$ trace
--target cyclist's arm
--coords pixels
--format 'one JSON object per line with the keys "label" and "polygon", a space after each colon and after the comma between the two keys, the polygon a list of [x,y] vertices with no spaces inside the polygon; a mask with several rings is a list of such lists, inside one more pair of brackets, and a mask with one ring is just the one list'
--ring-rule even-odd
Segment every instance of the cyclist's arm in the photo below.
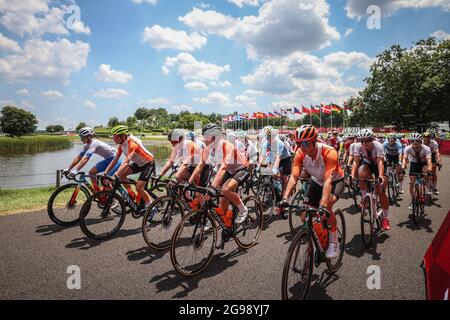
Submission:
{"label": "cyclist's arm", "polygon": [[164,176],[164,175],[173,165],[176,159],[176,148],[172,148],[171,154],[168,160],[161,170],[160,175],[160,176]]}
{"label": "cyclist's arm", "polygon": [[432,163],[431,152],[428,153],[428,151],[426,155],[427,165],[427,169],[430,173],[432,170]]}
{"label": "cyclist's arm", "polygon": [[119,147],[115,157],[107,167],[104,172],[105,175],[107,175],[117,163],[122,153],[122,151],[121,147]]}
{"label": "cyclist's arm", "polygon": [[69,171],[79,163],[83,156],[81,154],[79,155],[73,159],[73,160],[68,169]]}
{"label": "cyclist's arm", "polygon": [[86,164],[89,161],[90,157],[86,155],[78,162],[78,163],[75,167],[76,170],[78,171],[82,169]]}
{"label": "cyclist's arm", "polygon": [[384,177],[385,170],[384,165],[384,156],[377,156],[377,163],[379,175],[379,177]]}
{"label": "cyclist's arm", "polygon": [[351,175],[353,178],[356,177],[356,171],[358,168],[360,164],[360,156],[358,155],[354,155],[353,157],[353,161]]}
{"label": "cyclist's arm", "polygon": [[131,141],[129,142],[128,151],[128,155],[127,155],[117,171],[115,175],[120,176],[125,169],[128,165],[135,153],[138,147],[137,144]]}
{"label": "cyclist's arm", "polygon": [[[407,156],[406,152],[403,153],[402,166],[402,170],[405,170],[408,163],[408,154]],[[406,149],[403,150],[406,151]]]}
{"label": "cyclist's arm", "polygon": [[436,149],[435,155],[436,153],[436,160],[438,164],[441,164],[441,156],[438,149],[437,151]]}
{"label": "cyclist's arm", "polygon": [[225,172],[226,174],[226,168],[225,164],[221,164],[213,181],[211,185],[216,188],[220,187],[221,186],[223,181],[222,182]]}
{"label": "cyclist's arm", "polygon": [[[279,173],[279,166],[280,160],[281,158],[279,153],[276,157],[272,167],[272,173],[274,173],[274,174]],[[273,172],[276,172],[277,173],[275,173]]]}
{"label": "cyclist's arm", "polygon": [[331,151],[329,151],[325,156],[324,163],[325,161],[325,170],[323,178],[324,180],[322,195],[320,202],[320,205],[327,207],[329,202],[332,189],[332,174],[338,164],[338,154]]}

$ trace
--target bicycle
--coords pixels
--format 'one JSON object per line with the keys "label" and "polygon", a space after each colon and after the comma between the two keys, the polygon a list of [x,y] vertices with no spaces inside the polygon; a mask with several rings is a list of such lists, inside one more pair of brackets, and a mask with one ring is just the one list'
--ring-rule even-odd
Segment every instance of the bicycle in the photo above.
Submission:
{"label": "bicycle", "polygon": [[331,273],[336,273],[342,265],[342,260],[345,246],[346,234],[346,229],[344,216],[341,210],[337,209],[335,212],[336,217],[339,254],[334,262],[325,257],[325,252],[328,246],[329,239],[328,238],[329,227],[326,221],[330,216],[330,212],[325,212],[326,218],[325,220],[317,209],[304,205],[289,205],[285,207],[296,211],[299,216],[305,215],[306,227],[298,231],[289,247],[285,260],[283,269],[281,294],[283,300],[292,299],[306,299],[311,283],[311,279],[314,265],[317,269],[323,261]]}
{"label": "bicycle", "polygon": [[[367,192],[366,196],[362,199],[361,214],[360,224],[361,226],[362,241],[365,247],[369,248],[372,243],[375,232],[379,232],[381,229],[381,223],[383,211],[380,208],[378,200],[378,195],[375,190],[376,186],[382,182],[381,178],[375,179],[354,179],[355,183],[362,181],[367,183]],[[376,224],[376,231],[375,228],[375,222]]]}
{"label": "bicycle", "polygon": [[80,172],[72,178],[67,172],[62,175],[70,181],[75,181],[75,183],[66,184],[61,186],[54,191],[50,197],[47,206],[47,212],[51,220],[58,225],[65,227],[70,227],[79,223],[79,215],[80,211],[76,209],[89,198],[92,194],[96,192],[92,186],[88,183],[84,172]]}
{"label": "bicycle", "polygon": [[253,195],[257,195],[259,186],[260,185],[261,177],[259,169],[255,167],[251,172],[251,173],[248,179],[238,187],[238,191],[237,192],[241,197],[244,196],[249,196],[251,190]]}
{"label": "bicycle", "polygon": [[414,224],[417,224],[418,219],[425,215],[425,205],[431,205],[431,193],[432,195],[430,184],[430,178],[425,183],[424,177],[431,177],[434,175],[431,173],[424,174],[422,173],[416,173],[406,172],[407,174],[415,176],[416,178],[414,185],[413,195],[412,202],[412,214],[411,216]]}
{"label": "bicycle", "polygon": [[396,166],[390,162],[388,162],[386,168],[386,175],[388,178],[388,189],[387,187],[388,194],[388,198],[390,203],[393,204],[397,202],[397,199],[400,193],[400,186],[398,174],[396,168]]}
{"label": "bicycle", "polygon": [[[301,188],[297,191],[292,199],[292,203],[291,204],[295,206],[299,206],[304,200],[304,198],[307,193],[309,187],[310,181],[310,179],[300,179]],[[289,209],[289,213],[288,218],[289,222],[290,230],[294,236],[297,232],[304,224],[301,220],[297,213],[297,211],[292,209]]]}
{"label": "bicycle", "polygon": [[[216,247],[218,228],[222,228],[222,236],[226,242],[233,237],[238,246],[243,249],[248,249],[256,245],[263,226],[262,213],[262,208],[258,199],[253,196],[246,197],[243,201],[244,205],[248,208],[249,212],[245,221],[238,225],[232,223],[231,230],[226,227],[222,217],[215,211],[218,207],[217,202],[223,195],[218,189],[184,185],[186,189],[201,193],[208,196],[204,206],[198,211],[189,213],[184,216],[178,225],[173,235],[171,245],[171,261],[176,271],[182,275],[188,277],[196,275],[203,271],[211,261]],[[232,204],[232,221],[234,221],[238,211],[237,207]]]}
{"label": "bicycle", "polygon": [[[130,213],[136,219],[140,218],[143,214],[139,213],[145,204],[139,193],[134,200],[122,184],[136,185],[136,181],[129,178],[127,182],[116,179],[112,183],[112,189],[97,192],[90,196],[84,204],[80,212],[80,226],[84,234],[88,237],[95,240],[105,240],[109,238],[119,231],[125,220],[126,214]],[[145,188],[149,195],[154,200],[167,193],[167,185],[158,181],[155,177],[151,177],[151,188],[148,190],[148,183]],[[110,179],[101,177],[101,182],[104,183],[104,179]]]}
{"label": "bicycle", "polygon": [[282,189],[281,182],[275,178],[274,178],[272,174],[265,174],[261,173],[261,177],[257,193],[259,199],[262,205],[263,209],[263,220],[264,224],[269,223],[275,211],[275,207],[278,202],[282,200]]}

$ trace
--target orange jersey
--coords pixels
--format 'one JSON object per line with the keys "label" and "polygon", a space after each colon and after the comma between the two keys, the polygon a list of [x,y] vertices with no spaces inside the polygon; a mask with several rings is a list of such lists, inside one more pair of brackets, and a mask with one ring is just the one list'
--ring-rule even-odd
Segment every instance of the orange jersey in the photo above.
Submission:
{"label": "orange jersey", "polygon": [[126,160],[129,160],[135,163],[141,167],[150,162],[153,161],[154,158],[151,152],[147,150],[139,139],[131,135],[127,139],[123,144],[119,145],[118,152],[119,157],[123,152],[126,157]]}
{"label": "orange jersey", "polygon": [[295,177],[299,177],[303,167],[311,176],[311,179],[315,181],[319,185],[323,186],[324,181],[331,176],[332,181],[336,181],[342,178],[345,174],[339,164],[337,151],[332,147],[321,143],[317,143],[318,152],[315,160],[308,155],[304,153],[299,149],[295,155],[292,173]]}

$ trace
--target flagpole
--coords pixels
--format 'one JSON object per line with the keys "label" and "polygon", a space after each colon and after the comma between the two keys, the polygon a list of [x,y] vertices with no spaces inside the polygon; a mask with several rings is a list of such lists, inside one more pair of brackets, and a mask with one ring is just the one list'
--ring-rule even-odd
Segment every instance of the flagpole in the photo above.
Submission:
{"label": "flagpole", "polygon": [[331,130],[329,131],[333,131],[333,125],[332,127],[333,121],[333,112],[332,114],[333,108],[333,103],[331,103],[332,108],[331,109]]}
{"label": "flagpole", "polygon": [[321,134],[321,117],[322,109],[322,105],[320,105],[319,110],[319,122],[320,126],[319,131]]}

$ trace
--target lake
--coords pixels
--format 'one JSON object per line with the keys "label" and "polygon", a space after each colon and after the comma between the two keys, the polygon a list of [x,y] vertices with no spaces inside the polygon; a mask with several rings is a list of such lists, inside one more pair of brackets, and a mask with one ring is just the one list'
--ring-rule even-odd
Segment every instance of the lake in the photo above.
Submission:
{"label": "lake", "polygon": [[[8,156],[0,155],[0,188],[20,188],[44,186],[56,185],[56,171],[60,169],[64,169],[68,167],[75,156],[79,154],[82,148],[82,143],[76,143],[69,149],[56,151],[22,155],[12,155]],[[171,148],[167,143],[155,142],[157,143],[148,142],[144,142],[145,146],[153,153],[156,159],[156,172],[158,173],[170,155]],[[97,162],[102,160],[102,158],[94,154],[82,170],[88,172]],[[63,183],[68,181],[63,177]],[[116,146],[112,142],[110,145]]]}

